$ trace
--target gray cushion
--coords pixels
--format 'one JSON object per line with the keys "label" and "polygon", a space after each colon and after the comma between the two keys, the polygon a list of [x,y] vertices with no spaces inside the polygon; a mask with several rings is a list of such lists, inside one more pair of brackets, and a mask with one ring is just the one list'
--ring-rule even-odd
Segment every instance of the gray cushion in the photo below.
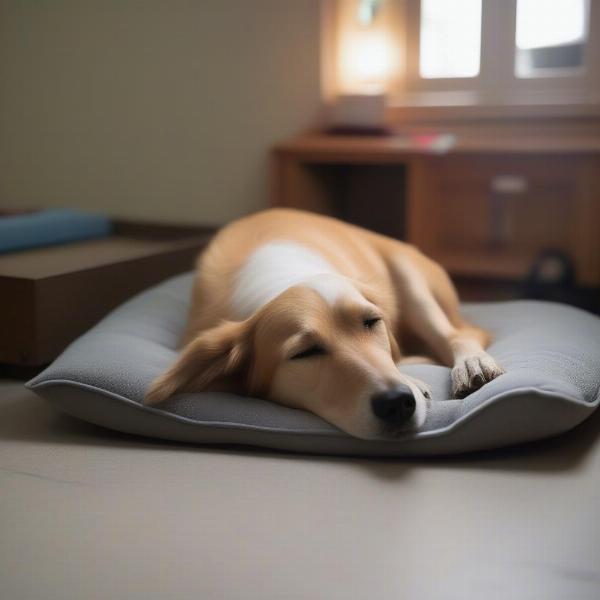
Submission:
{"label": "gray cushion", "polygon": [[421,429],[395,441],[365,441],[352,438],[312,414],[259,399],[220,393],[181,394],[152,409],[141,404],[147,386],[176,358],[176,345],[187,316],[193,275],[185,273],[143,293],[121,306],[70,346],[52,365],[26,385],[67,413],[119,431],[186,442],[250,444],[287,450],[336,454],[377,455],[416,455],[454,453],[518,443],[554,435],[572,428],[592,413],[599,403],[600,371],[600,318],[564,305],[527,301],[463,305],[463,312],[469,319],[490,329],[496,338],[489,351],[508,372],[463,400],[450,400],[449,368],[414,364],[404,369],[431,384],[434,399],[428,403],[427,417]]}

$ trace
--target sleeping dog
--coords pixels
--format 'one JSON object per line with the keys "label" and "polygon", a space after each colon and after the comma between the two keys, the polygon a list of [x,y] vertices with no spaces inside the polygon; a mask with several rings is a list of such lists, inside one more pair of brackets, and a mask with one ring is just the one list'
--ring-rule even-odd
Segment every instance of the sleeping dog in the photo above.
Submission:
{"label": "sleeping dog", "polygon": [[[273,209],[240,219],[222,229],[199,258],[189,317],[179,357],[173,365],[153,382],[145,398],[146,404],[156,405],[176,393],[223,390],[267,398],[289,407],[309,410],[353,436],[368,439],[391,438],[422,424],[431,393],[426,383],[400,372],[398,365],[432,359],[451,368],[452,394],[460,399],[502,374],[503,370],[485,350],[491,335],[461,318],[457,294],[445,270],[410,245],[324,216],[287,209]],[[416,352],[428,354],[427,359],[410,355]]]}

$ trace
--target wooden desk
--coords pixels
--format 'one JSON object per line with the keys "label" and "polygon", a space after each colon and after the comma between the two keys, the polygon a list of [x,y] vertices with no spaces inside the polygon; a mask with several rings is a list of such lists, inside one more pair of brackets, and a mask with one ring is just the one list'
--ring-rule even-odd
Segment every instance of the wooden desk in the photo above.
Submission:
{"label": "wooden desk", "polygon": [[[445,153],[435,153],[415,144],[407,143],[406,136],[369,137],[310,134],[299,136],[273,148],[272,205],[295,207],[336,216],[413,243],[446,267],[453,275],[522,281],[542,251],[555,250],[565,253],[575,266],[577,284],[595,287],[600,286],[600,127],[596,122],[569,122],[558,124],[529,125],[525,124],[457,126],[449,131],[455,135],[455,145]],[[419,133],[431,133],[435,128],[421,127]]]}

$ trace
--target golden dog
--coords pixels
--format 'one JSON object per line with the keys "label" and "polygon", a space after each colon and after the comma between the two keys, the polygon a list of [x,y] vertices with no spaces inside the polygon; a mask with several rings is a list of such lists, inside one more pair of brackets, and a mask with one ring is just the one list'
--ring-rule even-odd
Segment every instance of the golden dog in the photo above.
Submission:
{"label": "golden dog", "polygon": [[411,245],[323,216],[286,209],[273,209],[237,220],[220,231],[199,258],[189,318],[180,355],[168,371],[153,382],[144,401],[152,406],[177,393],[219,389],[267,398],[287,406],[309,410],[352,435],[366,439],[391,437],[423,423],[430,391],[425,383],[400,372],[398,364],[422,360],[406,353],[424,352],[451,369],[453,396],[462,398],[504,372],[485,349],[490,339],[488,332],[466,322],[460,315],[458,297],[446,271]]}

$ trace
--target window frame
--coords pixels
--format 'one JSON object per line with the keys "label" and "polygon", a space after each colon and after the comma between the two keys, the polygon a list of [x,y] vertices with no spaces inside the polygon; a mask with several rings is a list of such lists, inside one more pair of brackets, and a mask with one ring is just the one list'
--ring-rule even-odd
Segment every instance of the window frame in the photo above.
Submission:
{"label": "window frame", "polygon": [[[517,77],[515,68],[516,56],[515,32],[517,0],[482,0],[482,26],[479,76],[464,78],[421,78],[419,71],[420,24],[420,0],[391,0],[397,16],[393,34],[397,39],[404,40],[404,73],[394,76],[389,89],[390,105],[407,116],[408,112],[437,112],[443,117],[441,109],[445,108],[449,116],[461,116],[465,108],[478,109],[465,116],[498,115],[535,116],[535,108],[540,107],[540,116],[600,115],[600,2],[589,1],[588,36],[584,52],[584,67],[580,72],[547,74],[528,78]],[[592,57],[598,57],[595,66]]]}

